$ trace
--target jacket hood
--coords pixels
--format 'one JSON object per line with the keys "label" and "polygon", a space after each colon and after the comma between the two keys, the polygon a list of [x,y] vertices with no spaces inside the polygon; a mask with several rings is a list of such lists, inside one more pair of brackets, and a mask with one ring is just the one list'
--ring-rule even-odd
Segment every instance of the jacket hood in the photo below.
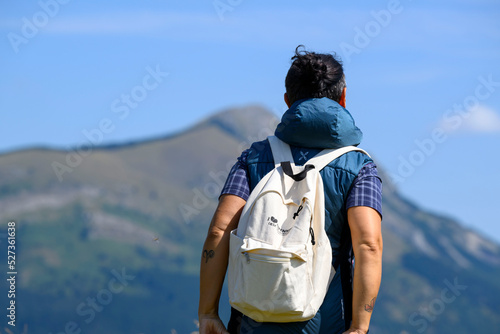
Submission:
{"label": "jacket hood", "polygon": [[275,135],[282,140],[290,145],[312,148],[338,148],[351,145],[358,146],[362,139],[362,132],[355,124],[354,120],[350,113],[336,102],[328,98],[314,98],[310,99],[304,99],[296,101],[283,115],[281,121],[276,128]]}

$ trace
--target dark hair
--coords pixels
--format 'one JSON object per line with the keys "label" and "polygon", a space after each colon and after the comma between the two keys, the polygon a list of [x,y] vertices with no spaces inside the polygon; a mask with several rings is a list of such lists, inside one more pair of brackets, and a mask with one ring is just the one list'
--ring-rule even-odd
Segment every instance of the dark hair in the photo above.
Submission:
{"label": "dark hair", "polygon": [[345,85],[345,78],[341,61],[336,59],[334,55],[328,54],[320,54],[299,49],[305,46],[299,45],[295,51],[295,55],[291,58],[293,62],[287,74],[285,81],[286,92],[291,103],[304,98],[317,98],[326,97],[339,102]]}

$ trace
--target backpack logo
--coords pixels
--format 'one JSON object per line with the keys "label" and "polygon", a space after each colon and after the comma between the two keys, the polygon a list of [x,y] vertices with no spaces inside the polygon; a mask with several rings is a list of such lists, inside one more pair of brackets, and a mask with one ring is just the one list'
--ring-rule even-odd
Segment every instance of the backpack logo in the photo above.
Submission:
{"label": "backpack logo", "polygon": [[278,221],[275,217],[272,216],[267,218],[268,224],[268,225],[275,226],[277,225]]}
{"label": "backpack logo", "polygon": [[284,229],[278,225],[278,220],[274,217],[272,216],[267,218],[268,225],[277,229],[277,232],[284,236],[290,232],[292,228],[286,229]]}

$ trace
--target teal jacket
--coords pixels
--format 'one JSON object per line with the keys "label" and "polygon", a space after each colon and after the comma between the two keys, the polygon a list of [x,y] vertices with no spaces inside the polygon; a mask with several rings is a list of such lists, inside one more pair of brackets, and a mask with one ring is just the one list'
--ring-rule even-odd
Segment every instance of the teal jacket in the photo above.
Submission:
{"label": "teal jacket", "polygon": [[[342,333],[347,327],[350,320],[350,298],[342,297],[347,293],[351,294],[350,275],[346,275],[350,270],[351,263],[344,259],[340,263],[336,261],[340,254],[344,255],[352,249],[345,205],[350,188],[362,167],[368,163],[373,162],[371,158],[362,153],[353,151],[345,154],[329,164],[320,173],[323,180],[325,195],[325,228],[332,247],[332,264],[337,264],[337,272],[331,284],[328,292],[318,314],[312,319],[305,323],[295,323],[283,324],[263,323],[256,333],[288,333],[292,332],[309,333]],[[284,114],[275,132],[276,136],[291,146],[295,164],[302,165],[323,149],[336,148],[352,145],[356,146],[360,144],[362,137],[362,132],[356,125],[350,113],[336,102],[327,98],[315,98],[296,101]],[[250,186],[251,191],[262,178],[275,167],[268,140],[253,143],[248,153],[247,163]]]}

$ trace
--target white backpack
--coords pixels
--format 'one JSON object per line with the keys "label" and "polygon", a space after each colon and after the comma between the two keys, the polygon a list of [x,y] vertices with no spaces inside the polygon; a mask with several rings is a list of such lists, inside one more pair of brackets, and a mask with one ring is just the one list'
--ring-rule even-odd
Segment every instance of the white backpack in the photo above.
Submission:
{"label": "white backpack", "polygon": [[272,135],[269,140],[275,164],[275,168],[262,178],[250,195],[243,209],[238,227],[230,233],[230,244],[228,282],[230,305],[257,322],[289,322],[304,321],[313,318],[323,301],[335,271],[332,265],[332,251],[324,226],[325,211],[323,182],[319,172],[334,159],[350,151],[364,151],[353,146],[344,147],[336,150],[327,149],[320,152],[303,166],[295,166],[289,145]]}

